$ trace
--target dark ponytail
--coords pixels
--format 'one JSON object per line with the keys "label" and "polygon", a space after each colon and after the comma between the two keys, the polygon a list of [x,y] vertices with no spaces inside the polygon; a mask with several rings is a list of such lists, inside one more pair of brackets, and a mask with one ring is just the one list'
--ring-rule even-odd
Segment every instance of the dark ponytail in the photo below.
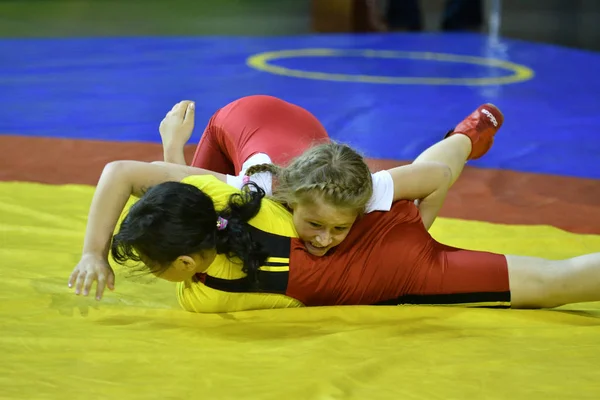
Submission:
{"label": "dark ponytail", "polygon": [[217,241],[216,245],[217,253],[224,254],[230,259],[239,258],[243,264],[242,270],[253,280],[256,276],[256,272],[260,266],[264,263],[268,255],[262,248],[261,244],[254,241],[249,230],[248,221],[255,217],[258,213],[261,207],[262,200],[265,195],[264,190],[251,181],[242,188],[240,193],[236,193],[230,196],[227,207],[217,215],[226,220],[227,224],[225,228],[221,230],[217,230]]}
{"label": "dark ponytail", "polygon": [[[195,186],[178,182],[165,182],[149,189],[131,208],[121,224],[118,233],[114,235],[111,250],[113,259],[120,264],[126,264],[129,260],[139,262],[143,260],[150,272],[159,274],[169,268],[170,264],[182,255],[191,255],[205,250],[216,249],[217,253],[224,254],[233,261],[242,260],[242,270],[254,281],[259,267],[263,264],[267,257],[259,243],[253,241],[249,230],[248,221],[256,216],[260,209],[265,192],[252,182],[243,187],[241,192],[233,194],[229,199],[227,207],[218,213],[211,198]],[[216,227],[219,216],[228,222],[222,231]]]}

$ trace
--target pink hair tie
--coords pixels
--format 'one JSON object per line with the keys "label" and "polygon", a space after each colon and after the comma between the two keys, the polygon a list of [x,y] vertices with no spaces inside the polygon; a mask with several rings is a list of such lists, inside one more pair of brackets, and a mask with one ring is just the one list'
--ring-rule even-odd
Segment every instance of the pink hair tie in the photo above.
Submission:
{"label": "pink hair tie", "polygon": [[243,179],[243,184],[246,184],[250,182],[250,177],[248,176],[244,176]]}
{"label": "pink hair tie", "polygon": [[224,230],[227,226],[228,222],[228,220],[221,217],[218,217],[216,227],[217,225],[217,230],[222,231],[220,230]]}

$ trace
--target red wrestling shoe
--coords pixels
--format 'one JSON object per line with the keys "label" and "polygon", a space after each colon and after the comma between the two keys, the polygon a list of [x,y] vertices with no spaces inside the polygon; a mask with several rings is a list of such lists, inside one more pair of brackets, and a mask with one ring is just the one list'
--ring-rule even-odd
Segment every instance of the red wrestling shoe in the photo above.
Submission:
{"label": "red wrestling shoe", "polygon": [[469,137],[472,143],[472,150],[469,156],[469,160],[481,158],[491,148],[494,140],[494,136],[503,124],[504,118],[500,110],[492,104],[489,103],[482,105],[453,129],[446,134],[445,138],[449,137],[455,134],[463,134]]}

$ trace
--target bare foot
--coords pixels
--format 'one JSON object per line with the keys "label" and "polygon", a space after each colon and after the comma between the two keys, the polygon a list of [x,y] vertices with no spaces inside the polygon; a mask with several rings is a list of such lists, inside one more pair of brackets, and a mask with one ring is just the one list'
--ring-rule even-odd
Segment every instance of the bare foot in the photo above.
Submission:
{"label": "bare foot", "polygon": [[159,129],[163,146],[164,161],[167,162],[185,165],[184,151],[184,147],[190,138],[194,128],[195,116],[195,105],[193,101],[186,100],[178,103],[169,111],[161,122]]}

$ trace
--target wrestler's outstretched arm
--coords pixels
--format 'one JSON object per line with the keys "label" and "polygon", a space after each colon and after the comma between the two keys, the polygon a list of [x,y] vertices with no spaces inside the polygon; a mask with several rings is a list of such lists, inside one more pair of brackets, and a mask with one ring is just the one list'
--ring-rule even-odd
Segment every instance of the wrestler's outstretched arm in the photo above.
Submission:
{"label": "wrestler's outstretched arm", "polygon": [[75,286],[75,293],[80,294],[83,288],[83,295],[87,296],[94,282],[97,281],[96,297],[99,301],[107,285],[113,291],[115,278],[114,273],[108,262],[109,248],[116,225],[131,195],[139,197],[150,187],[167,181],[180,181],[190,175],[212,175],[225,182],[225,175],[197,168],[164,163],[159,164],[134,161],[115,161],[106,165],[100,178],[93,197],[89,213],[81,260],[75,267],[68,281],[69,288]]}

